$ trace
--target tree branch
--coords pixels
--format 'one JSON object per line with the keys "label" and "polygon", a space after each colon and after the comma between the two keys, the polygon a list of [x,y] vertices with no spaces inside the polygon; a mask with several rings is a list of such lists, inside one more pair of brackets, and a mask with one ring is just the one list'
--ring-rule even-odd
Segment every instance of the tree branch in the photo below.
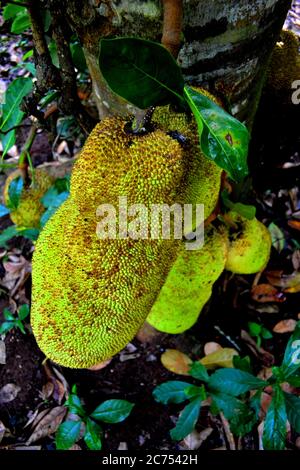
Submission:
{"label": "tree branch", "polygon": [[182,0],[162,0],[164,12],[163,23],[163,33],[161,42],[169,51],[176,59],[177,57],[180,47],[181,37],[182,23],[183,11]]}

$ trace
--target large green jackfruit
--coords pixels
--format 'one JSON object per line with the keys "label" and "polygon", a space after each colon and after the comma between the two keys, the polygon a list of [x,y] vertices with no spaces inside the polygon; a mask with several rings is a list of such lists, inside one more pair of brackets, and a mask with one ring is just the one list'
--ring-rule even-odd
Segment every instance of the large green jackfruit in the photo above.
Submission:
{"label": "large green jackfruit", "polygon": [[195,324],[202,309],[211,296],[213,284],[219,277],[223,271],[226,263],[228,241],[226,233],[217,231],[211,227],[206,232],[203,247],[199,250],[190,251],[183,247],[178,255],[154,304],[147,318],[147,322],[156,329],[163,332],[171,334],[178,334],[184,332]]}
{"label": "large green jackfruit", "polygon": [[[182,240],[147,239],[99,239],[96,234],[97,222],[96,211],[100,204],[111,204],[117,209],[120,196],[127,196],[127,204],[144,204],[149,210],[152,204],[210,203],[218,198],[221,171],[215,164],[207,161],[200,153],[195,123],[185,128],[188,146],[183,146],[165,131],[174,130],[156,122],[155,130],[141,137],[126,131],[125,122],[118,118],[107,118],[97,125],[90,135],[73,169],[71,180],[70,197],[45,226],[37,242],[33,259],[32,328],[40,348],[52,360],[68,367],[89,367],[105,360],[120,351],[134,336],[145,320],[182,245]],[[214,181],[204,192],[202,187],[211,176]],[[214,203],[206,211],[207,217],[214,208]],[[205,191],[214,191],[208,197]]]}
{"label": "large green jackfruit", "polygon": [[[20,227],[29,228],[38,228],[40,225],[40,219],[45,210],[45,208],[40,200],[53,183],[53,178],[44,171],[40,169],[36,169],[34,173],[34,178],[31,184],[28,188],[23,188],[18,206],[18,207],[10,212],[10,217],[13,223]],[[21,177],[21,173],[20,170],[16,170],[8,176],[4,188],[3,195],[5,204],[7,204],[9,199],[9,192],[8,194],[10,183],[15,179]]]}
{"label": "large green jackfruit", "polygon": [[234,273],[241,274],[254,274],[264,269],[269,261],[272,242],[270,234],[266,226],[255,218],[249,220],[243,217],[239,214],[231,210],[227,215],[237,227],[229,232],[229,239],[230,241],[225,269]]}

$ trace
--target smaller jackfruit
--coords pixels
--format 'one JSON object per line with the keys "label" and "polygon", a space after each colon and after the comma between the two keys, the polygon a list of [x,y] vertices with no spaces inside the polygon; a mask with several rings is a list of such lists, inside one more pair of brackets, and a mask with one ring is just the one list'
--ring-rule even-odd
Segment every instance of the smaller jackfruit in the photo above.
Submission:
{"label": "smaller jackfruit", "polygon": [[259,221],[255,218],[251,220],[246,219],[234,211],[230,211],[227,215],[237,226],[237,230],[229,233],[229,239],[230,241],[225,269],[238,274],[254,274],[264,269],[269,260],[272,241],[268,229]]}
{"label": "smaller jackfruit", "polygon": [[300,74],[299,40],[297,36],[291,31],[282,30],[280,36],[279,41],[277,42],[272,54],[268,68],[264,92],[274,98],[277,98],[291,105],[291,88],[292,84],[295,80],[299,80]]}
{"label": "smaller jackfruit", "polygon": [[147,322],[156,329],[163,332],[171,334],[178,334],[183,332],[190,328],[195,324],[202,309],[209,299],[212,293],[212,288],[214,283],[223,271],[226,263],[228,241],[226,233],[218,231],[211,227],[206,232],[205,239],[203,247],[199,250],[190,251],[183,247],[180,253],[175,261],[157,298],[147,318]]}
{"label": "smaller jackfruit", "polygon": [[[40,224],[40,219],[45,210],[45,208],[40,200],[53,183],[54,179],[41,169],[35,169],[34,178],[29,188],[23,188],[18,206],[18,207],[10,212],[10,217],[13,223],[20,227],[29,228],[38,228]],[[4,203],[7,205],[9,201],[9,186],[14,179],[21,177],[21,170],[16,170],[9,175],[6,181],[3,192]]]}

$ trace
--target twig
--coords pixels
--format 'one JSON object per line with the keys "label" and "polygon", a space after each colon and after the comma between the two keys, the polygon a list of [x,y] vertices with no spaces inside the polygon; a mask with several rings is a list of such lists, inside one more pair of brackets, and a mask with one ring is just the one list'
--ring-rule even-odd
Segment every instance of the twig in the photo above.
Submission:
{"label": "twig", "polygon": [[163,33],[161,42],[169,51],[176,59],[179,51],[181,39],[182,20],[183,14],[182,0],[163,0],[164,17],[163,18]]}
{"label": "twig", "polygon": [[229,446],[230,450],[236,450],[236,447],[233,434],[232,433],[230,430],[229,424],[227,420],[222,412],[220,412],[220,417],[222,421],[223,426],[225,433]]}
{"label": "twig", "polygon": [[31,127],[31,124],[19,124],[21,125],[17,125],[12,127],[5,131],[1,130],[0,131],[1,134],[7,134],[12,131],[19,128],[26,127]]}

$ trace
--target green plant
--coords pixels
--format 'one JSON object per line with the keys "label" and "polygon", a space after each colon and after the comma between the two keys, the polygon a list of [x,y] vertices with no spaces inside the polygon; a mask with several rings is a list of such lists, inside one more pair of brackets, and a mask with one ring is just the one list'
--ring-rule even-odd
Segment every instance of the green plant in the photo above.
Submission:
{"label": "green plant", "polygon": [[249,366],[249,361],[245,358],[241,359],[237,356],[234,360],[234,368],[222,368],[209,375],[205,367],[199,362],[194,362],[191,367],[189,373],[192,377],[203,383],[199,386],[182,381],[169,381],[154,388],[153,395],[156,401],[165,404],[173,403],[177,404],[189,401],[181,413],[175,427],[171,431],[171,437],[175,440],[181,440],[193,431],[199,417],[202,402],[210,396],[211,402],[210,409],[213,414],[222,412],[229,422],[231,430],[235,435],[242,436],[249,432],[260,419],[262,391],[271,395],[271,401],[264,420],[263,445],[265,450],[284,450],[287,431],[286,428],[287,420],[296,432],[300,433],[300,398],[290,393],[285,392],[282,388],[282,384],[286,382],[295,387],[300,387],[300,321],[297,326],[287,345],[282,363],[279,367],[272,367],[272,376],[267,380],[262,380],[253,375]]}
{"label": "green plant", "polygon": [[262,342],[262,339],[269,339],[273,337],[272,333],[267,329],[260,324],[259,324],[255,322],[248,322],[248,329],[250,336],[256,338],[256,343],[258,347],[260,347]]}
{"label": "green plant", "polygon": [[20,330],[23,334],[26,334],[25,328],[23,323],[25,319],[29,316],[30,310],[28,305],[27,304],[23,304],[19,309],[16,315],[12,314],[6,307],[3,311],[3,315],[5,320],[0,326],[0,335],[4,335],[9,331],[14,328],[16,328]]}
{"label": "green plant", "polygon": [[59,450],[66,450],[72,447],[74,443],[78,441],[82,436],[88,448],[92,450],[100,450],[102,446],[102,436],[103,432],[99,422],[112,424],[124,421],[129,415],[135,405],[125,400],[117,399],[107,400],[103,402],[91,413],[87,414],[77,393],[76,385],[73,385],[72,392],[65,403],[65,405],[72,416],[72,420],[70,417],[59,426],[55,436],[56,448]]}

